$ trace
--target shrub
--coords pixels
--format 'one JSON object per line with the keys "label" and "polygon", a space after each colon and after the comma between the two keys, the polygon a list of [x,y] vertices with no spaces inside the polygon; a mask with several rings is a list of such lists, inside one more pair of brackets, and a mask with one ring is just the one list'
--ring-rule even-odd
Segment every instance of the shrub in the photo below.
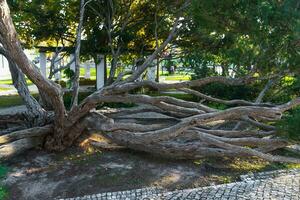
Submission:
{"label": "shrub", "polygon": [[279,131],[278,132],[279,136],[286,138],[292,141],[300,141],[300,107],[297,108],[292,110],[279,121],[276,125]]}

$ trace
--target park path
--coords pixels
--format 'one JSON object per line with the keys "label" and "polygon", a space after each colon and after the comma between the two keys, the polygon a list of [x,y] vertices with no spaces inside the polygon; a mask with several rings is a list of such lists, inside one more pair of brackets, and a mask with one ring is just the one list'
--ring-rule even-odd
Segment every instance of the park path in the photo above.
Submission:
{"label": "park path", "polygon": [[[0,96],[16,95],[18,95],[18,93],[14,86],[13,85],[1,84],[0,83],[0,87],[5,88],[8,90],[0,91]],[[36,86],[34,85],[29,85],[28,87],[30,92],[33,93],[38,93],[38,90]]]}
{"label": "park path", "polygon": [[125,200],[197,200],[237,200],[241,199],[246,200],[300,200],[300,169],[296,169],[294,170],[284,170],[269,172],[264,172],[256,174],[241,176],[242,181],[238,182],[220,185],[198,188],[173,191],[167,191],[157,188],[148,188],[118,192],[104,193],[89,195],[82,197],[70,198],[64,200],[118,200],[116,199]]}
{"label": "park path", "polygon": [[13,115],[18,113],[25,112],[26,110],[26,106],[24,105],[18,105],[20,106],[15,106],[3,108],[0,108],[0,115]]}

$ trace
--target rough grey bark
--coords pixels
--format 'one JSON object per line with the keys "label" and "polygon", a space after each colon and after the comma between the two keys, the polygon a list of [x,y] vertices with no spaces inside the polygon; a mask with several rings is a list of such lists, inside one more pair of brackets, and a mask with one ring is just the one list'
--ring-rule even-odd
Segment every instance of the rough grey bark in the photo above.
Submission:
{"label": "rough grey bark", "polygon": [[72,109],[78,105],[79,84],[80,68],[80,56],[81,42],[81,38],[83,22],[85,9],[85,0],[81,0],[80,3],[80,16],[79,23],[77,29],[76,38],[75,57],[75,73],[72,82],[72,90],[71,109]]}

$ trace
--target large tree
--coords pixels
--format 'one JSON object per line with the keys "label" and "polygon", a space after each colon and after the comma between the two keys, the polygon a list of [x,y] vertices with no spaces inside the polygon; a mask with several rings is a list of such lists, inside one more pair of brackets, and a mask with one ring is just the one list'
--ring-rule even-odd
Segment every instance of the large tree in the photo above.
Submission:
{"label": "large tree", "polygon": [[[134,149],[182,159],[192,159],[207,156],[258,156],[270,161],[299,163],[300,159],[277,156],[268,153],[288,145],[288,141],[276,137],[276,128],[269,123],[279,120],[284,112],[300,104],[300,97],[285,104],[277,105],[258,101],[252,102],[241,100],[224,100],[205,95],[193,89],[195,87],[202,87],[211,83],[218,83],[232,86],[245,84],[269,77],[257,78],[251,75],[236,79],[219,76],[202,78],[198,80],[169,84],[158,83],[149,81],[137,81],[141,75],[176,36],[180,28],[185,27],[186,19],[184,15],[186,9],[190,6],[190,2],[175,1],[176,14],[170,15],[168,20],[173,22],[173,26],[169,29],[169,34],[165,39],[143,63],[126,78],[120,76],[111,84],[95,92],[78,104],[78,92],[74,92],[73,105],[69,111],[65,107],[60,86],[41,75],[39,71],[28,59],[24,53],[10,14],[10,10],[6,0],[0,0],[0,44],[12,64],[24,74],[38,87],[39,91],[46,94],[53,108],[53,111],[36,112],[46,117],[44,124],[40,124],[29,129],[21,130],[0,136],[0,152],[1,158],[6,158],[15,153],[39,144],[50,150],[60,151],[72,145],[76,139],[88,129],[96,130],[103,136],[120,145]],[[201,98],[232,106],[224,110],[211,108],[201,103],[182,100],[176,98],[163,96],[153,97],[132,92],[140,88],[150,88],[161,91],[170,90],[177,90],[197,96]],[[116,117],[137,112],[141,113],[151,111],[169,116],[173,120],[155,120],[146,124],[142,121],[121,121]],[[93,111],[100,103],[113,102],[133,103],[147,105],[133,109],[123,109],[112,112],[98,111]],[[80,8],[80,21],[77,31],[77,41],[80,41],[81,25],[83,18],[84,10],[90,1],[81,0]],[[227,130],[224,125],[231,123],[247,122],[246,129]],[[36,105],[33,109],[40,110],[40,106]],[[80,42],[77,42],[77,48],[80,48]],[[260,95],[264,95],[264,89]],[[78,86],[73,89],[78,90]]]}

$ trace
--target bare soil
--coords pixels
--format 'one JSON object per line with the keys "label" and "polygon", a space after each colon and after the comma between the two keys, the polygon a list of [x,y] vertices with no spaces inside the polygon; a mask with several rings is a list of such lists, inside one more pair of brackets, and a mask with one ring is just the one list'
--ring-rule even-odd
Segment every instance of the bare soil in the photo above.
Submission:
{"label": "bare soil", "polygon": [[170,160],[163,158],[158,158],[151,155],[127,150],[117,151],[95,151],[88,153],[80,147],[75,147],[57,154],[34,150],[28,152],[2,164],[7,166],[10,170],[3,183],[8,190],[10,200],[33,200],[61,198],[81,196],[98,193],[134,189],[153,186],[166,188],[171,190],[178,189],[198,187],[225,183],[238,180],[240,174],[246,173],[248,169],[242,169],[232,165],[232,159],[225,159],[220,160],[208,159],[196,161],[182,161]]}

